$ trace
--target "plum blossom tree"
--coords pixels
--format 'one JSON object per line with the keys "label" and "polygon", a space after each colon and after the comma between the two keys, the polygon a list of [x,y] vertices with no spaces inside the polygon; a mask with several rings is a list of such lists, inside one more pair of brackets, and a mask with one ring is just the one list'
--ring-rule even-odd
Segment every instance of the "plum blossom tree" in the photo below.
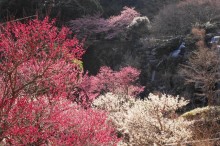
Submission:
{"label": "plum blossom tree", "polygon": [[140,13],[139,13],[132,8],[124,7],[124,8],[119,15],[115,16],[111,16],[111,17],[107,19],[101,18],[101,16],[99,15],[90,16],[86,16],[82,18],[79,18],[75,20],[70,21],[70,26],[72,31],[79,33],[79,35],[90,35],[103,34],[105,39],[111,39],[115,37],[124,31],[125,31],[126,27],[131,23],[134,18],[140,16]]}
{"label": "plum blossom tree", "polygon": [[47,17],[44,21],[34,20],[27,23],[29,24],[15,23],[10,23],[3,27],[2,25],[1,29],[0,50],[0,58],[1,62],[0,66],[1,80],[4,83],[0,85],[3,90],[3,95],[4,99],[13,99],[18,97],[22,94],[27,94],[36,95],[49,93],[64,94],[70,96],[70,91],[78,81],[81,74],[79,67],[76,63],[72,63],[74,59],[81,59],[81,57],[84,52],[82,45],[76,38],[70,39],[66,37],[70,33],[68,29],[63,27],[59,32],[57,27],[53,27],[54,21],[50,23]]}
{"label": "plum blossom tree", "polygon": [[190,139],[192,136],[192,132],[188,126],[193,123],[183,119],[183,118],[176,113],[177,109],[178,109],[184,106],[188,103],[185,99],[168,95],[155,95],[151,94],[144,100],[136,99],[126,95],[120,95],[109,93],[100,96],[93,101],[93,106],[99,109],[109,112],[109,119],[111,119],[117,128],[118,132],[122,139],[118,144],[118,146],[143,145],[156,145],[161,146],[172,143],[176,143]]}
{"label": "plum blossom tree", "polygon": [[143,91],[144,87],[139,84],[138,85],[138,80],[140,72],[140,71],[132,67],[125,67],[118,71],[114,71],[112,70],[108,67],[104,66],[105,67],[101,67],[99,73],[95,76],[84,76],[84,78],[80,86],[80,88],[84,90],[84,95],[85,95],[91,98],[89,99],[94,99],[100,95],[105,94],[109,92],[120,94],[136,96],[141,92]]}
{"label": "plum blossom tree", "polygon": [[28,97],[17,98],[16,101],[9,112],[7,116],[3,116],[1,119],[1,128],[3,131],[1,135],[1,140],[5,140],[6,144],[15,145],[77,145],[81,146],[90,145],[115,145],[119,140],[114,134],[114,130],[106,121],[107,116],[105,112],[102,112],[98,110],[90,109],[86,110],[79,108],[70,101],[62,97],[58,97],[51,99],[47,99],[49,98],[44,96],[39,98],[39,100],[32,100]]}
{"label": "plum blossom tree", "polygon": [[49,18],[45,18],[42,22],[38,19],[30,21],[25,24],[18,22],[8,23],[4,26],[0,27],[0,111],[0,142],[6,145],[77,145],[81,146],[88,145],[115,145],[118,140],[114,134],[114,130],[106,121],[106,113],[97,110],[89,109],[85,109],[69,100],[77,97],[75,92],[79,92],[75,88],[81,81],[83,71],[79,63],[84,52],[82,45],[76,38],[70,38],[71,34],[68,28],[63,27],[60,29],[54,26],[55,21],[49,21]]}

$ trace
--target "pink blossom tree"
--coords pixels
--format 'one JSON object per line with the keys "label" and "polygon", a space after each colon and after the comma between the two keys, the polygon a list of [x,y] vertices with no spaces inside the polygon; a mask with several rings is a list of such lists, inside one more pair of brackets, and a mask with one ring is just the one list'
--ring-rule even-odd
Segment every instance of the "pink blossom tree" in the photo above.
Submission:
{"label": "pink blossom tree", "polygon": [[140,13],[139,13],[132,8],[124,7],[124,8],[119,15],[115,16],[111,16],[111,17],[107,19],[101,18],[101,15],[90,16],[86,16],[82,18],[79,18],[75,20],[70,21],[70,24],[71,30],[80,34],[85,35],[103,34],[104,38],[106,39],[110,39],[115,37],[126,30],[126,27],[131,23],[134,18],[140,16]]}
{"label": "pink blossom tree", "polygon": [[140,76],[140,71],[132,67],[125,67],[120,70],[121,71],[114,71],[109,68],[110,67],[103,66],[105,67],[101,67],[99,73],[95,76],[84,76],[84,79],[81,84],[81,87],[86,95],[91,99],[95,99],[98,96],[105,93],[110,92],[117,94],[122,94],[127,95],[136,96],[141,92],[143,91],[144,87],[139,84],[138,85],[139,74]]}

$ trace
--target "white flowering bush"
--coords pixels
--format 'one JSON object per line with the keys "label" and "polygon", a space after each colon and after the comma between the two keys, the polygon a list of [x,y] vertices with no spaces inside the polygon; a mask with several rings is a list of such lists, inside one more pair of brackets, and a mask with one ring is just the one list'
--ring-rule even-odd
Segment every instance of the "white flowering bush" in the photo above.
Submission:
{"label": "white flowering bush", "polygon": [[150,93],[148,99],[141,101],[143,100],[136,101],[135,105],[128,111],[126,118],[124,127],[126,127],[130,137],[129,145],[141,145],[152,144],[163,145],[169,143],[173,143],[177,142],[184,141],[190,138],[191,132],[187,128],[190,123],[185,121],[174,112],[179,108],[187,104],[188,102],[181,98],[168,95],[157,96]]}
{"label": "white flowering bush", "polygon": [[127,115],[128,109],[129,111],[131,107],[134,106],[135,100],[135,98],[127,95],[117,94],[119,95],[114,94],[109,92],[109,93],[106,94],[98,97],[98,98],[93,101],[93,107],[109,112],[109,118],[117,128],[118,130],[118,131],[122,132],[124,130],[123,125],[124,127],[125,116]]}
{"label": "white flowering bush", "polygon": [[163,95],[159,96],[150,94],[148,98],[144,100],[136,100],[132,97],[123,95],[115,95],[111,93],[107,93],[107,94],[99,97],[93,102],[93,106],[95,107],[109,112],[109,119],[114,123],[122,137],[123,137],[122,141],[117,145],[122,146],[126,146],[147,145],[151,145],[155,144],[160,145],[185,141],[191,137],[191,132],[188,127],[192,123],[187,121],[180,117],[176,114],[176,110],[187,104],[188,102],[182,98],[170,96],[171,95]]}

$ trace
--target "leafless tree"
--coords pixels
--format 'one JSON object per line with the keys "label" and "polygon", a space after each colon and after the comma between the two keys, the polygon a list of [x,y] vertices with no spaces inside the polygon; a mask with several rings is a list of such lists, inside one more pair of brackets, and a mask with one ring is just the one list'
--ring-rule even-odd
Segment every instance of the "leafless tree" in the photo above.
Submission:
{"label": "leafless tree", "polygon": [[202,26],[205,28],[209,28],[214,25],[215,25],[216,21],[216,17],[218,17],[220,12],[220,1],[218,0],[187,0],[176,4],[172,4],[165,7],[163,8],[155,18],[152,25],[152,32],[161,36],[161,34],[164,35],[183,35],[189,33],[193,26]]}
{"label": "leafless tree", "polygon": [[202,90],[202,94],[206,97],[208,101],[208,105],[212,105],[216,104],[217,99],[216,98],[219,90],[216,87],[220,80],[220,53],[216,47],[208,48],[204,45],[204,34],[203,36],[204,31],[202,30],[195,30],[193,31],[198,39],[200,37],[197,44],[198,48],[196,51],[192,52],[191,56],[189,58],[187,63],[181,66],[179,73],[185,78],[187,84],[194,83],[192,84],[199,85]]}

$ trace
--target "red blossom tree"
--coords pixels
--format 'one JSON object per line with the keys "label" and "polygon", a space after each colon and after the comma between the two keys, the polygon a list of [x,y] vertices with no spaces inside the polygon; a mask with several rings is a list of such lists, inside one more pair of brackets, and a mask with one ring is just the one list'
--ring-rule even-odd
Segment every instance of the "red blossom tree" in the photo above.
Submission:
{"label": "red blossom tree", "polygon": [[67,28],[63,27],[60,29],[54,26],[54,21],[50,22],[47,17],[43,21],[37,20],[32,20],[25,24],[18,22],[9,23],[0,27],[0,142],[6,145],[77,145],[81,146],[90,145],[115,145],[118,140],[114,135],[112,127],[106,123],[106,114],[102,112],[91,109],[86,110],[68,100],[76,98],[76,88],[81,81],[82,75],[82,71],[81,67],[78,63],[84,52],[82,45],[76,38],[70,38],[71,34]]}
{"label": "red blossom tree", "polygon": [[95,76],[84,76],[84,78],[81,84],[81,89],[83,89],[83,93],[92,99],[94,99],[98,96],[105,93],[110,92],[117,94],[123,94],[127,95],[136,96],[141,92],[143,91],[144,87],[138,84],[139,74],[140,76],[140,71],[132,67],[125,67],[123,68],[119,71],[114,71],[109,68],[110,67],[103,66],[105,67],[101,67],[99,73]]}
{"label": "red blossom tree", "polygon": [[107,115],[103,112],[91,109],[85,110],[74,105],[68,100],[61,97],[57,97],[52,99],[48,99],[48,97],[41,97],[37,100],[32,100],[28,97],[22,97],[16,99],[16,101],[9,112],[7,116],[1,119],[1,129],[8,129],[3,132],[1,137],[7,144],[14,145],[75,145],[79,146],[92,145],[114,145],[119,141],[114,133],[114,129],[106,122]]}
{"label": "red blossom tree", "polygon": [[76,38],[70,39],[67,37],[70,33],[68,29],[64,27],[59,31],[58,28],[53,26],[54,22],[53,20],[50,24],[47,17],[44,21],[34,20],[27,23],[29,24],[15,23],[8,23],[5,27],[1,26],[0,43],[0,61],[1,59],[0,67],[0,71],[2,79],[3,84],[0,85],[3,90],[3,96],[5,99],[18,97],[22,94],[38,95],[48,93],[65,94],[69,96],[70,91],[79,80],[81,73],[79,65],[72,62],[76,59],[81,59],[81,57],[84,52],[82,46]]}

